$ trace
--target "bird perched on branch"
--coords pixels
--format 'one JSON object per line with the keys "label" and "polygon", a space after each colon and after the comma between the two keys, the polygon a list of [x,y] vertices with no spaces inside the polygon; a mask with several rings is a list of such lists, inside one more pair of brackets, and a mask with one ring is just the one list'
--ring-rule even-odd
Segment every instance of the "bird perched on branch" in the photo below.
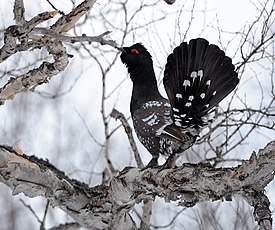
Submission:
{"label": "bird perched on branch", "polygon": [[126,66],[130,75],[133,85],[130,109],[135,131],[140,142],[145,146],[152,156],[149,166],[158,165],[158,159],[160,154],[168,156],[167,165],[172,166],[179,155],[194,144],[199,134],[201,128],[208,123],[207,116],[215,106],[231,92],[235,88],[239,81],[232,61],[218,46],[211,44],[205,39],[200,38],[191,40],[189,43],[184,42],[174,49],[173,53],[168,56],[165,68],[163,82],[169,100],[162,97],[158,89],[157,83],[153,67],[152,57],[145,47],[140,42],[129,47],[123,47],[121,55],[121,60]]}

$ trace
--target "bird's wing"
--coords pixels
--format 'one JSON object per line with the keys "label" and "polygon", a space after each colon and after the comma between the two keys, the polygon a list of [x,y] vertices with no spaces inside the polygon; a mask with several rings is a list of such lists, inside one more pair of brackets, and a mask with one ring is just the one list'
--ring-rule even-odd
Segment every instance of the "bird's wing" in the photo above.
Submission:
{"label": "bird's wing", "polygon": [[164,128],[159,136],[172,140],[175,140],[180,142],[184,142],[189,139],[190,139],[190,135],[186,134],[180,127],[176,126],[173,124],[169,125],[168,125]]}

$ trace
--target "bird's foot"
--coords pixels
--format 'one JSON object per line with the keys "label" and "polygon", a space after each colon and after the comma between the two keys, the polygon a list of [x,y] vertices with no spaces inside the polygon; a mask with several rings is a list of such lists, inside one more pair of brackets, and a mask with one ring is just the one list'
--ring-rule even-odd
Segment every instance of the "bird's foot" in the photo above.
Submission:
{"label": "bird's foot", "polygon": [[178,157],[176,154],[172,154],[174,155],[170,155],[166,161],[161,167],[161,171],[163,169],[170,169],[175,167],[176,163],[176,161]]}

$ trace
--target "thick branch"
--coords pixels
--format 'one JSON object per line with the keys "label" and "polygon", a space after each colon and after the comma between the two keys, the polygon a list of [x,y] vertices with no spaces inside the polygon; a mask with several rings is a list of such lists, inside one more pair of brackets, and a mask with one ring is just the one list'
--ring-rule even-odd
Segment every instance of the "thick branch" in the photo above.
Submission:
{"label": "thick branch", "polygon": [[81,225],[91,229],[103,229],[109,227],[116,229],[128,229],[135,228],[135,225],[129,214],[134,205],[144,200],[152,200],[157,196],[162,197],[167,201],[177,201],[179,205],[187,207],[193,206],[200,201],[224,199],[231,200],[232,195],[242,195],[255,210],[254,215],[256,220],[260,226],[271,226],[271,215],[268,206],[268,201],[263,193],[264,189],[267,185],[274,177],[273,173],[275,169],[275,141],[271,141],[263,150],[260,150],[257,156],[254,152],[249,160],[244,160],[240,166],[232,168],[215,168],[208,164],[187,164],[171,169],[166,169],[161,167],[153,168],[148,168],[142,171],[140,169],[132,167],[125,168],[120,174],[112,179],[109,185],[102,185],[90,188],[85,184],[69,178],[63,173],[46,161],[24,155],[10,147],[0,146],[0,181],[12,188],[14,195],[22,192],[29,197],[33,197],[41,195],[47,198],[53,206],[57,206],[69,214]]}
{"label": "thick branch", "polygon": [[[48,162],[37,158],[33,156],[29,157],[20,153],[22,152],[6,146],[0,146],[0,181],[9,186],[13,191],[13,195],[23,192],[26,196],[31,197],[42,196],[48,199],[52,206],[60,208],[70,215],[80,224],[89,229],[105,229],[109,226],[116,225],[123,226],[125,224],[133,228],[133,223],[129,215],[122,209],[119,211],[114,208],[122,207],[114,204],[109,193],[109,187],[104,185],[90,188],[85,184],[69,178],[62,172],[57,169]],[[119,227],[115,229],[128,229]]]}
{"label": "thick branch", "polygon": [[53,26],[52,24],[51,29],[57,32],[66,32],[70,30],[83,15],[90,11],[96,1],[97,0],[86,0],[81,3],[74,9],[68,14],[63,16],[57,20],[57,21]]}
{"label": "thick branch", "polygon": [[260,192],[256,191],[246,191],[246,199],[250,205],[254,207],[254,212],[253,212],[255,220],[257,221],[260,228],[258,229],[263,230],[272,230],[272,223],[271,212],[269,208],[270,204],[270,202],[267,196],[261,191]]}

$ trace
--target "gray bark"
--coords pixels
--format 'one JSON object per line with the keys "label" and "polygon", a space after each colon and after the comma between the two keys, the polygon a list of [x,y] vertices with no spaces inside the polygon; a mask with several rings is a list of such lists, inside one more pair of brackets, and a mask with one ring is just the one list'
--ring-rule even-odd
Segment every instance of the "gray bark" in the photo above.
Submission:
{"label": "gray bark", "polygon": [[10,187],[15,195],[21,192],[30,197],[43,196],[49,200],[52,206],[60,208],[71,216],[80,224],[89,229],[104,229],[108,228],[119,229],[135,229],[136,225],[129,214],[134,205],[142,201],[153,200],[156,196],[163,197],[167,202],[176,201],[180,206],[191,207],[201,201],[230,200],[234,195],[242,196],[254,209],[255,219],[262,229],[272,229],[271,213],[268,200],[264,193],[264,189],[274,176],[275,162],[275,141],[271,141],[265,148],[260,150],[257,155],[253,152],[249,160],[243,160],[239,166],[231,168],[215,168],[208,164],[186,164],[170,169],[159,167],[142,170],[134,167],[128,167],[111,179],[110,183],[92,187],[66,176],[64,172],[60,171],[47,161],[23,154],[17,149],[5,146],[0,146],[0,181]]}

